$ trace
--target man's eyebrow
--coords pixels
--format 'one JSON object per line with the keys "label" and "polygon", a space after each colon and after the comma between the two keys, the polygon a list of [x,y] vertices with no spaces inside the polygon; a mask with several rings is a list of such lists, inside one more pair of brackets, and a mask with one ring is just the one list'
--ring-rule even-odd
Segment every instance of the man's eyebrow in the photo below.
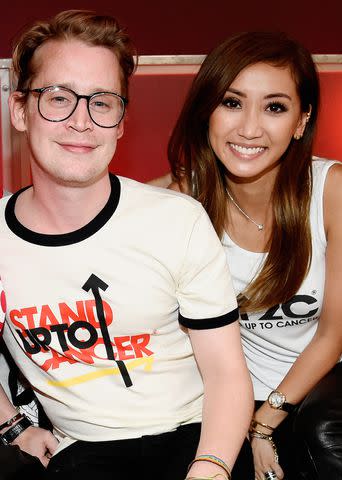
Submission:
{"label": "man's eyebrow", "polygon": [[[61,82],[57,83],[53,83],[49,84],[52,86],[56,86],[68,89],[73,91],[78,94],[80,93],[76,87],[74,83],[64,82]],[[96,87],[92,88],[92,90],[93,93],[98,92],[114,92],[115,94],[115,89],[106,89],[102,87]]]}

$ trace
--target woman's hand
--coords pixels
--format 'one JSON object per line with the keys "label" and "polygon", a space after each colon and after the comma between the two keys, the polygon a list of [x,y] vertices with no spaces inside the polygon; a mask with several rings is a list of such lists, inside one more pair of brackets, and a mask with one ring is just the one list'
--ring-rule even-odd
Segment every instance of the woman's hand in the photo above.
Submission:
{"label": "woman's hand", "polygon": [[282,469],[275,459],[275,453],[271,443],[267,440],[258,438],[251,438],[251,446],[252,446],[256,480],[265,480],[265,473],[267,472],[274,471],[278,479],[283,479],[284,473]]}
{"label": "woman's hand", "polygon": [[46,468],[52,455],[56,449],[58,445],[58,441],[54,435],[48,430],[44,429],[38,427],[30,426],[17,437],[12,443],[14,445],[18,445],[20,449],[33,456],[37,457]]}

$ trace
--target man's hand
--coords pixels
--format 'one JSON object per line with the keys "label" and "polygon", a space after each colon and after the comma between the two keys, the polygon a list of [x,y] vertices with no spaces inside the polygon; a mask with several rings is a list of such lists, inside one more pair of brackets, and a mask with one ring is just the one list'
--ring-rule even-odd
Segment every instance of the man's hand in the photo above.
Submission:
{"label": "man's hand", "polygon": [[56,449],[58,445],[58,441],[55,437],[49,430],[43,429],[38,427],[30,426],[17,437],[11,444],[16,445],[22,450],[28,453],[33,456],[37,457],[46,468],[52,455]]}

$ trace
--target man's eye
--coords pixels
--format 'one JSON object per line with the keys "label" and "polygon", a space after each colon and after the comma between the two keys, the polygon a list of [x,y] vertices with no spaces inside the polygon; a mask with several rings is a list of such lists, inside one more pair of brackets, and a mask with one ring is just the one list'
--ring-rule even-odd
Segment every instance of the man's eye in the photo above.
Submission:
{"label": "man's eye", "polygon": [[97,100],[98,101],[93,101],[91,104],[92,107],[99,108],[107,108],[108,106],[105,102]]}
{"label": "man's eye", "polygon": [[55,96],[57,97],[52,97],[50,98],[50,102],[54,104],[59,104],[59,105],[63,104],[67,104],[69,101],[66,97],[60,96]]}
{"label": "man's eye", "polygon": [[113,107],[111,102],[106,100],[107,99],[93,99],[90,103],[90,108],[95,111],[100,112],[106,112],[110,111]]}

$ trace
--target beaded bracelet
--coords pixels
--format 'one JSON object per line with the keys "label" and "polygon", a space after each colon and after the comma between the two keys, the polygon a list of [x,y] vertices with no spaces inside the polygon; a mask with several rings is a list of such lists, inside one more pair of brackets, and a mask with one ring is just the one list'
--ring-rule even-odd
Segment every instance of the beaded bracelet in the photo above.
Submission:
{"label": "beaded bracelet", "polygon": [[189,471],[191,467],[195,462],[202,461],[206,461],[217,465],[221,467],[226,473],[228,477],[228,480],[231,480],[231,473],[229,468],[227,464],[221,459],[220,458],[210,454],[206,454],[208,455],[200,455],[196,457],[195,458],[189,465],[188,467],[188,471]]}
{"label": "beaded bracelet", "polygon": [[186,479],[184,480],[214,480],[220,477],[222,477],[223,480],[230,480],[224,474],[218,473],[213,476],[209,477],[186,477]]}
{"label": "beaded bracelet", "polygon": [[2,424],[0,426],[0,430],[1,432],[4,428],[12,426],[16,421],[24,417],[22,413],[18,411],[14,416]]}

